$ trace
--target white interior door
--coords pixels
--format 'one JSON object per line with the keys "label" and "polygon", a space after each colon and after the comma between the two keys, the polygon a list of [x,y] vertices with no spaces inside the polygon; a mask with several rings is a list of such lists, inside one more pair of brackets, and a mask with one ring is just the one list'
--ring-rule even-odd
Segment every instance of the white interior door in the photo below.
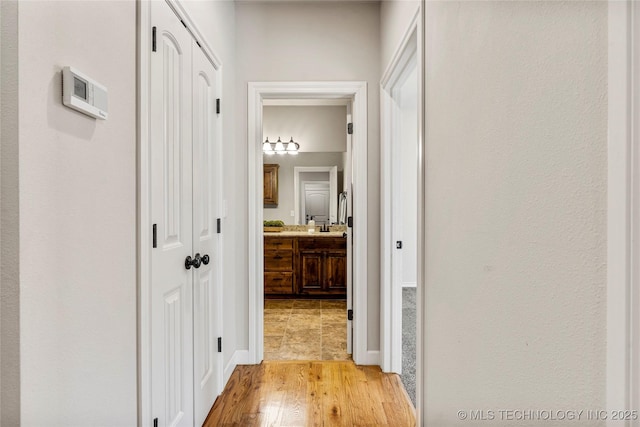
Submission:
{"label": "white interior door", "polygon": [[[220,145],[216,107],[216,70],[166,3],[154,2],[151,6],[151,19],[156,31],[156,48],[151,57],[150,117],[151,157],[151,216],[156,228],[151,270],[151,317],[152,413],[159,426],[193,426],[202,424],[222,387],[222,366],[216,340],[221,334],[220,308],[221,302],[220,279],[221,264],[220,237],[215,227],[219,209],[219,192]],[[189,256],[196,260],[188,269],[184,262]]]}
{"label": "white interior door", "polygon": [[[353,141],[352,134],[347,133],[347,151],[344,170],[343,187],[347,193],[346,212],[347,219],[352,216],[353,204],[353,158],[352,154],[353,146]],[[346,232],[347,234],[347,310],[353,310],[353,261],[355,252],[353,249],[353,237],[352,228],[348,227]],[[353,320],[347,320],[347,354],[353,354]],[[347,123],[353,123],[352,103],[347,104]]]}
{"label": "white interior door", "polygon": [[185,257],[193,255],[192,196],[192,172],[191,37],[174,14],[164,2],[154,2],[151,7],[152,25],[156,27],[157,49],[151,56],[150,120],[151,218],[156,227],[156,246],[151,252],[151,314],[152,416],[158,419],[158,426],[193,426],[193,349],[192,271],[185,268]]}
{"label": "white interior door", "polygon": [[193,229],[193,253],[200,254],[203,260],[199,268],[193,269],[194,281],[193,291],[194,361],[194,389],[195,425],[202,425],[213,403],[221,388],[222,377],[220,355],[217,351],[217,337],[221,336],[219,317],[221,296],[218,270],[221,268],[219,241],[215,222],[219,208],[218,203],[217,166],[219,166],[220,144],[217,130],[218,122],[215,105],[216,101],[216,70],[197,45],[193,41]]}

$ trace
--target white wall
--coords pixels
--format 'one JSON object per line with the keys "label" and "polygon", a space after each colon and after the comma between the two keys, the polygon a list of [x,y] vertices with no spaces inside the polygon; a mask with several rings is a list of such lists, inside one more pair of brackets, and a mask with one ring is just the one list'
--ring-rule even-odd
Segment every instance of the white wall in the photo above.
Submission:
{"label": "white wall", "polygon": [[[379,105],[380,49],[379,43],[380,7],[377,3],[345,2],[257,3],[241,2],[236,5],[238,58],[237,89],[239,103],[237,110],[238,145],[247,144],[247,83],[252,81],[368,81],[368,221],[368,308],[368,350],[379,350],[379,228]],[[246,159],[244,165],[238,166],[238,192],[247,188]],[[248,321],[248,307],[238,304],[238,328],[246,328]],[[236,284],[244,302],[247,298],[247,275]],[[244,336],[242,343],[248,349],[248,337]],[[239,262],[246,262],[246,250]],[[243,154],[245,160],[247,155],[245,146]],[[246,233],[237,237],[246,239]],[[246,201],[243,206],[246,213],[247,209]],[[244,213],[241,219],[248,220]]]}
{"label": "white wall", "polygon": [[[425,312],[426,368],[421,379],[426,386],[423,413],[429,425],[466,426],[481,424],[457,419],[458,409],[605,409],[606,283],[607,2],[426,2],[426,64],[426,256]],[[538,425],[533,422],[502,421],[510,425]],[[579,425],[604,425],[583,421]]]}
{"label": "white wall", "polygon": [[300,153],[297,155],[263,155],[263,163],[270,164],[279,164],[278,175],[278,185],[279,189],[278,206],[274,208],[263,208],[264,220],[281,220],[288,224],[295,224],[295,218],[290,215],[290,211],[295,210],[294,177],[294,167],[299,166],[338,166],[339,174],[342,169],[342,159],[343,153]]}
{"label": "white wall", "polygon": [[280,136],[283,142],[289,141],[291,137],[300,144],[299,152],[346,152],[346,138],[347,114],[345,106],[264,106],[263,111],[263,142],[267,136],[271,142],[276,142]]}
{"label": "white wall", "polygon": [[[19,79],[20,311],[21,426],[79,426],[99,423],[103,425],[135,425],[137,419],[136,320],[136,43],[136,6],[134,2],[76,2],[35,1],[19,3]],[[109,119],[105,121],[92,119],[61,105],[61,66],[73,65],[105,85],[109,92]]]}
{"label": "white wall", "polygon": [[[2,228],[2,326],[2,425],[40,426],[137,425],[137,391],[136,170],[136,3],[131,1],[79,2],[36,1],[15,3],[2,2]],[[224,138],[234,140],[234,2],[190,2],[186,6],[223,62],[223,110]],[[60,105],[60,67],[73,64],[109,88],[109,120],[94,120]],[[229,360],[235,347],[234,291],[225,285],[225,332],[225,360]],[[245,223],[233,223],[234,213],[242,196],[231,190],[226,195],[231,215],[224,222],[232,237],[234,226],[244,231]],[[231,262],[224,279],[233,284],[241,267]],[[233,172],[234,144],[229,145],[225,167]],[[225,251],[234,260],[234,238],[225,239]]]}
{"label": "white wall", "polygon": [[240,332],[238,328],[236,306],[242,304],[236,292],[236,283],[246,282],[246,262],[241,261],[246,258],[246,236],[246,221],[241,220],[246,210],[246,192],[238,190],[234,183],[240,178],[238,169],[242,166],[246,167],[246,159],[242,154],[245,150],[236,138],[235,118],[236,100],[236,75],[235,6],[233,0],[220,0],[216,1],[187,1],[181,2],[196,23],[222,63],[221,74],[222,81],[221,106],[223,141],[223,190],[227,208],[227,214],[222,223],[224,267],[223,274],[223,364],[232,370],[232,358],[239,347],[237,337]]}

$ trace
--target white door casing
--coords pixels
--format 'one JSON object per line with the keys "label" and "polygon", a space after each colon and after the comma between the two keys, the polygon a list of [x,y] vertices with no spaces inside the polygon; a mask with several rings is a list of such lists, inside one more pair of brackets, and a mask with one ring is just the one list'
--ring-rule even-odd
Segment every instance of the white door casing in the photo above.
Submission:
{"label": "white door casing", "polygon": [[347,138],[347,148],[351,155],[348,164],[352,178],[348,196],[348,215],[354,214],[353,228],[348,229],[347,245],[352,257],[348,257],[347,274],[347,307],[353,310],[353,320],[347,322],[347,351],[352,351],[355,364],[374,365],[379,363],[379,350],[368,350],[367,341],[368,300],[367,293],[367,229],[368,225],[367,200],[367,82],[248,82],[248,172],[249,194],[248,212],[249,292],[249,363],[260,363],[263,356],[263,301],[264,297],[262,219],[262,174],[257,172],[262,170],[262,108],[264,100],[327,99],[348,100],[347,109],[352,118],[354,133]]}
{"label": "white door casing", "polygon": [[[396,247],[396,240],[402,240],[398,218],[399,210],[394,208],[400,205],[402,199],[398,195],[402,189],[402,183],[398,182],[399,174],[394,172],[403,167],[394,145],[403,138],[401,130],[401,113],[397,97],[400,88],[413,67],[418,67],[418,76],[422,76],[421,59],[421,10],[417,10],[381,80],[381,207],[381,301],[381,364],[383,371],[400,373],[402,366],[402,254]],[[415,165],[418,170],[418,189],[416,197],[418,199],[416,217],[424,218],[421,193],[422,161],[422,150],[418,149],[418,154]],[[424,240],[421,234],[422,221],[418,220],[416,232],[418,236],[418,258],[422,253],[420,246]],[[418,112],[418,145],[421,144],[422,108],[419,101]],[[420,284],[421,271],[418,272],[417,307],[418,313],[422,314],[420,299],[422,295]],[[421,352],[417,351],[417,365],[420,365]],[[420,320],[418,326],[418,347],[420,344]],[[421,83],[418,83],[420,93]]]}
{"label": "white door casing", "polygon": [[152,21],[156,27],[156,52],[151,57],[150,126],[151,182],[151,220],[156,226],[157,246],[151,253],[151,317],[152,413],[158,418],[160,426],[193,426],[192,291],[193,273],[184,268],[184,259],[192,254],[192,192],[191,77],[191,37],[171,10],[158,3],[152,7]]}

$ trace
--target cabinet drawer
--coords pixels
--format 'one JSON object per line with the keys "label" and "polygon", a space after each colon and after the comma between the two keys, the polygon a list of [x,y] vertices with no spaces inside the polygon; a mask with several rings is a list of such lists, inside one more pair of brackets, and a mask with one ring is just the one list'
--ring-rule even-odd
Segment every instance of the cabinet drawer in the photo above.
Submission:
{"label": "cabinet drawer", "polygon": [[311,237],[304,237],[299,239],[298,244],[299,250],[307,249],[318,250],[339,250],[341,249],[346,250],[346,239],[341,237],[319,237],[315,238]]}
{"label": "cabinet drawer", "polygon": [[293,294],[293,273],[289,272],[276,273],[270,272],[264,272],[264,290],[265,294]]}
{"label": "cabinet drawer", "polygon": [[293,271],[293,253],[291,250],[275,251],[265,251],[264,260],[264,267],[266,271]]}
{"label": "cabinet drawer", "polygon": [[264,239],[264,246],[265,250],[274,250],[289,249],[293,249],[293,238],[269,237]]}

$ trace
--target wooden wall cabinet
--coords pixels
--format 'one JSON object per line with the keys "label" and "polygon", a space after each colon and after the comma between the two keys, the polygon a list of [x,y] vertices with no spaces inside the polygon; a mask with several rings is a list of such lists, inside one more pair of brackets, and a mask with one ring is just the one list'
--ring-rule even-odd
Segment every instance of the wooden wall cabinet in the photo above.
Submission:
{"label": "wooden wall cabinet", "polygon": [[277,207],[278,203],[278,176],[279,164],[263,164],[263,199],[264,207]]}

